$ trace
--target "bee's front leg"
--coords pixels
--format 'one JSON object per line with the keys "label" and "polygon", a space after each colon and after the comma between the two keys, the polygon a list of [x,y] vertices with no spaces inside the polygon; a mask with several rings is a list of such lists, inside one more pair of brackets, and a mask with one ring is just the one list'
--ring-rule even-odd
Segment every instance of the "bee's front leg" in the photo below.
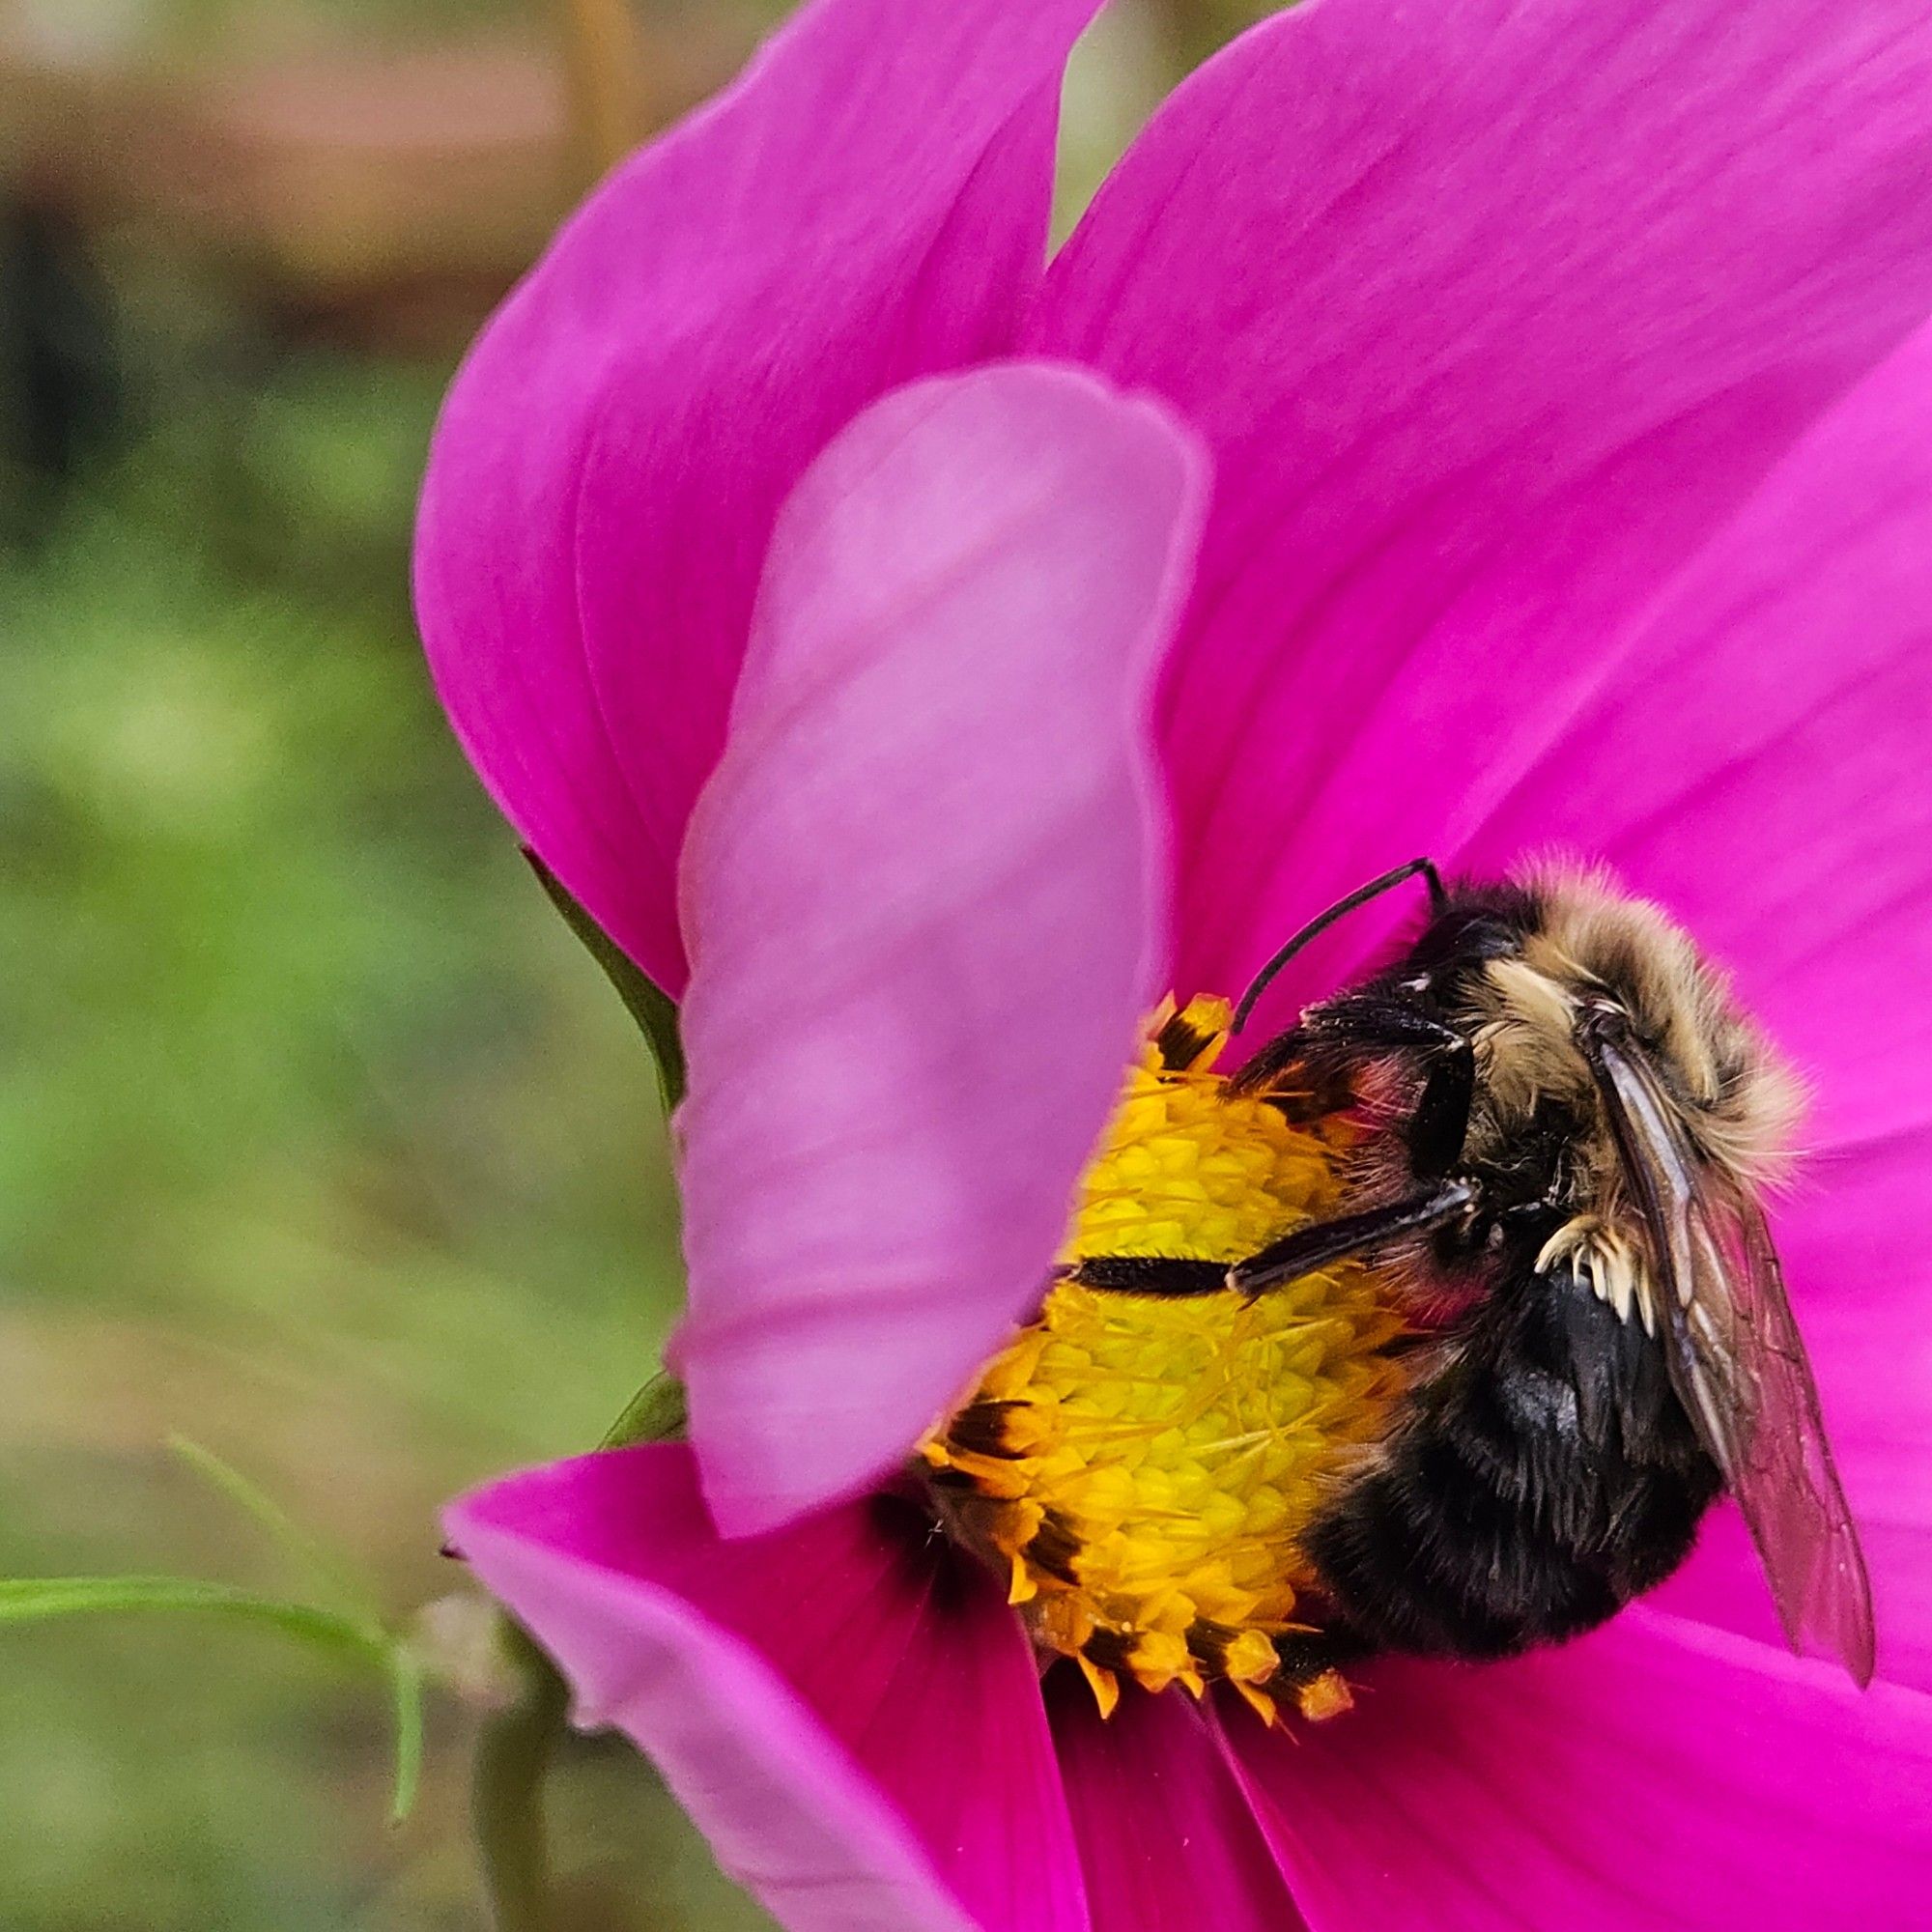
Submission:
{"label": "bee's front leg", "polygon": [[1227,1271],[1227,1285],[1253,1295],[1298,1278],[1340,1259],[1359,1255],[1441,1227],[1464,1214],[1477,1198],[1477,1189],[1467,1181],[1448,1180],[1422,1195],[1301,1228]]}
{"label": "bee's front leg", "polygon": [[1380,1058],[1406,1057],[1424,1070],[1423,1086],[1407,1126],[1408,1153],[1418,1180],[1446,1177],[1462,1156],[1474,1095],[1475,1072],[1472,1044],[1463,1033],[1414,1003],[1386,990],[1349,995],[1310,1010],[1298,1025],[1259,1050],[1232,1082],[1236,1092],[1261,1093],[1292,1065],[1318,1081]]}

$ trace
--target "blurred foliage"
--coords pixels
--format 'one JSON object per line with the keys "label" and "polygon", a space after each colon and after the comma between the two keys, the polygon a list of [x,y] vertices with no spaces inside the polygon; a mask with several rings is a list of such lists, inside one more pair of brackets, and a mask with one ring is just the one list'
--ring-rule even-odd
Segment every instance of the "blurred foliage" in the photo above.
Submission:
{"label": "blurred foliage", "polygon": [[[653,1367],[678,1294],[674,1219],[652,1062],[619,1003],[548,902],[445,733],[415,648],[405,599],[407,533],[429,424],[446,372],[279,346],[183,291],[143,282],[118,336],[127,399],[120,434],[55,497],[16,474],[14,526],[32,532],[0,570],[0,1575],[173,1571],[273,1592],[286,1581],[234,1512],[166,1453],[171,1430],[207,1442],[374,1576],[391,1617],[463,1584],[437,1548],[440,1500],[497,1469],[593,1444]],[[8,1817],[0,1918],[9,1932],[480,1926],[465,1807],[471,1712],[446,1694],[434,1703],[423,1803],[408,1827],[386,1828],[389,1711],[366,1682],[269,1634],[124,1616],[0,1632],[0,1804]],[[555,1797],[568,1928],[752,1924],[646,1770],[626,1750],[586,1743],[568,1758]]]}
{"label": "blurred foliage", "polygon": [[[408,613],[406,540],[443,367],[298,347],[177,263],[111,252],[62,287],[0,308],[0,1577],[168,1572],[275,1595],[290,1579],[259,1535],[165,1447],[179,1431],[258,1480],[297,1522],[373,1578],[376,1614],[393,1623],[434,1599],[432,1646],[471,1693],[433,1696],[421,1803],[407,1827],[389,1830],[390,1712],[366,1680],[267,1631],[129,1615],[0,1630],[0,1924],[10,1932],[479,1932],[467,1761],[493,1675],[481,1610],[437,1547],[439,1503],[494,1471],[594,1444],[652,1370],[679,1295],[673,1202],[653,1065],[618,999],[554,910],[451,743],[430,692]],[[724,1885],[647,1767],[616,1740],[574,1742],[552,1784],[561,1932],[726,1932],[766,1922]],[[200,55],[298,36],[462,30],[530,11],[526,0],[18,0],[73,43]],[[1151,0],[1112,8],[1079,53],[1069,86],[1062,229],[1159,95],[1173,67],[1262,10],[1245,0]],[[32,342],[56,412],[41,423],[8,343]],[[662,23],[719,0],[648,0]]]}

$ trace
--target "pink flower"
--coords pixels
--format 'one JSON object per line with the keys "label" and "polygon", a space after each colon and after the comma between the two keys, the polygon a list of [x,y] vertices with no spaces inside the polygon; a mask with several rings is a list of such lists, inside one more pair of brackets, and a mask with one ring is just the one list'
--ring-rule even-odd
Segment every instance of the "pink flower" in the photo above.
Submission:
{"label": "pink flower", "polygon": [[[733,1870],[792,1928],[1314,1927],[1316,1932],[1901,1927],[1923,1920],[1932,1853],[1932,20],[1918,2],[1318,0],[1251,33],[1177,93],[1041,274],[1061,64],[1095,0],[813,0],[728,94],[607,183],[484,335],[449,400],[423,502],[418,602],[440,689],[470,755],[519,832],[683,1009],[693,1086],[681,1122],[692,1310],[674,1350],[692,1396],[692,1443],[596,1456],[507,1480],[455,1506],[454,1539],[573,1678],[583,1722],[618,1724],[653,1754]],[[890,1495],[866,1499],[1036,1297],[1147,1009],[1165,988],[1232,990],[1308,911],[1415,852],[1482,874],[1551,841],[1600,855],[1685,919],[1818,1087],[1814,1158],[1776,1230],[1878,1587],[1881,1680],[1866,1695],[1785,1653],[1736,1521],[1716,1519],[1684,1575],[1592,1637],[1503,1666],[1377,1665],[1355,1711],[1319,1728],[1137,1693],[1105,1724],[1065,1668],[1041,1678],[1000,1587]],[[1388,932],[1368,914],[1306,959],[1302,998],[1341,982]]]}

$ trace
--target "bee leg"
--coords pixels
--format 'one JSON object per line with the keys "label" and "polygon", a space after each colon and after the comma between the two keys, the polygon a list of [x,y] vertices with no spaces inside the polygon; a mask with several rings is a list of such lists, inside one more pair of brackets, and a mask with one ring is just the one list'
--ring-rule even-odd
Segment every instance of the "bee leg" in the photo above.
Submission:
{"label": "bee leg", "polygon": [[1138,1256],[1099,1256],[1084,1258],[1062,1277],[1079,1286],[1112,1292],[1173,1298],[1223,1293],[1228,1289],[1228,1268],[1225,1263],[1178,1258]]}
{"label": "bee leg", "polygon": [[1311,1086],[1333,1089],[1339,1094],[1347,1094],[1347,1059],[1304,1022],[1283,1033],[1256,1051],[1229,1081],[1233,1093],[1260,1095],[1291,1067]]}
{"label": "bee leg", "polygon": [[1385,993],[1349,994],[1310,1009],[1295,1032],[1309,1042],[1373,1055],[1410,1052],[1426,1056],[1467,1050],[1467,1041],[1457,1029],[1407,1000]]}
{"label": "bee leg", "polygon": [[1437,1180],[1447,1176],[1463,1155],[1475,1091],[1474,1053],[1467,1039],[1456,1034],[1453,1048],[1446,1043],[1433,1062],[1409,1122],[1408,1153],[1418,1181]]}
{"label": "bee leg", "polygon": [[1383,995],[1357,995],[1313,1009],[1300,1025],[1261,1050],[1233,1079],[1235,1091],[1255,1092],[1297,1061],[1314,1073],[1328,1073],[1364,1056],[1412,1054],[1427,1067],[1424,1085],[1411,1117],[1408,1132],[1409,1155],[1418,1180],[1444,1178],[1461,1158],[1474,1096],[1475,1071],[1472,1042],[1457,1029],[1406,1002]]}
{"label": "bee leg", "polygon": [[1342,1670],[1369,1657],[1373,1647],[1345,1629],[1289,1633],[1274,1639],[1281,1667],[1265,1687],[1272,1695],[1293,1703],[1307,1721],[1322,1721],[1350,1708],[1353,1700]]}
{"label": "bee leg", "polygon": [[[1384,994],[1350,995],[1309,1010],[1300,1023],[1258,1050],[1231,1080],[1236,1092],[1256,1093],[1292,1064],[1349,1066],[1367,1059],[1409,1055],[1435,1068],[1449,1069],[1450,1092],[1473,1093],[1473,1053],[1469,1040],[1457,1029],[1406,1001]],[[1460,1122],[1448,1108],[1447,1124],[1459,1128],[1466,1122],[1466,1104]]]}
{"label": "bee leg", "polygon": [[1228,1270],[1227,1285],[1252,1295],[1315,1271],[1325,1264],[1440,1227],[1464,1212],[1476,1196],[1469,1182],[1443,1181],[1428,1194],[1302,1228]]}

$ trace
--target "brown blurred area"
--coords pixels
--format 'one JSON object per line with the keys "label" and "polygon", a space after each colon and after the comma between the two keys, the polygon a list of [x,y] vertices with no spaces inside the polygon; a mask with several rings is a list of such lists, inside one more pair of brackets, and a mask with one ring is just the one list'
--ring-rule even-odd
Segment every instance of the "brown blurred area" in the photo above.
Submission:
{"label": "brown blurred area", "polygon": [[146,5],[137,0],[11,0],[0,19],[0,156],[12,190],[91,232],[107,232],[219,272],[288,323],[387,347],[444,349],[464,339],[622,140],[665,123],[728,76],[764,23],[766,9],[732,3],[632,8],[622,0],[547,0],[545,5],[413,9]]}
{"label": "brown blurred area", "polygon": [[[461,1569],[438,1553],[439,1502],[494,1471],[587,1447],[650,1373],[679,1300],[675,1208],[650,1067],[620,1009],[551,912],[447,737],[422,675],[405,588],[414,490],[437,400],[466,341],[602,165],[730,74],[782,0],[0,0],[0,1577],[170,1573],[299,1594],[286,1558],[166,1445],[185,1434],[246,1473],[370,1583],[391,1618],[465,1594]],[[391,1747],[382,1688],[263,1632],[134,1615],[0,1627],[0,1924],[7,1932],[481,1931],[465,1780],[481,1706],[473,1684],[434,1690],[424,1796],[406,1826],[385,1823]],[[756,1926],[643,1764],[611,1741],[571,1745],[553,1784],[560,1932]],[[1083,49],[1068,86],[1063,226],[1180,67],[1240,23],[1231,0],[1121,0]]]}

